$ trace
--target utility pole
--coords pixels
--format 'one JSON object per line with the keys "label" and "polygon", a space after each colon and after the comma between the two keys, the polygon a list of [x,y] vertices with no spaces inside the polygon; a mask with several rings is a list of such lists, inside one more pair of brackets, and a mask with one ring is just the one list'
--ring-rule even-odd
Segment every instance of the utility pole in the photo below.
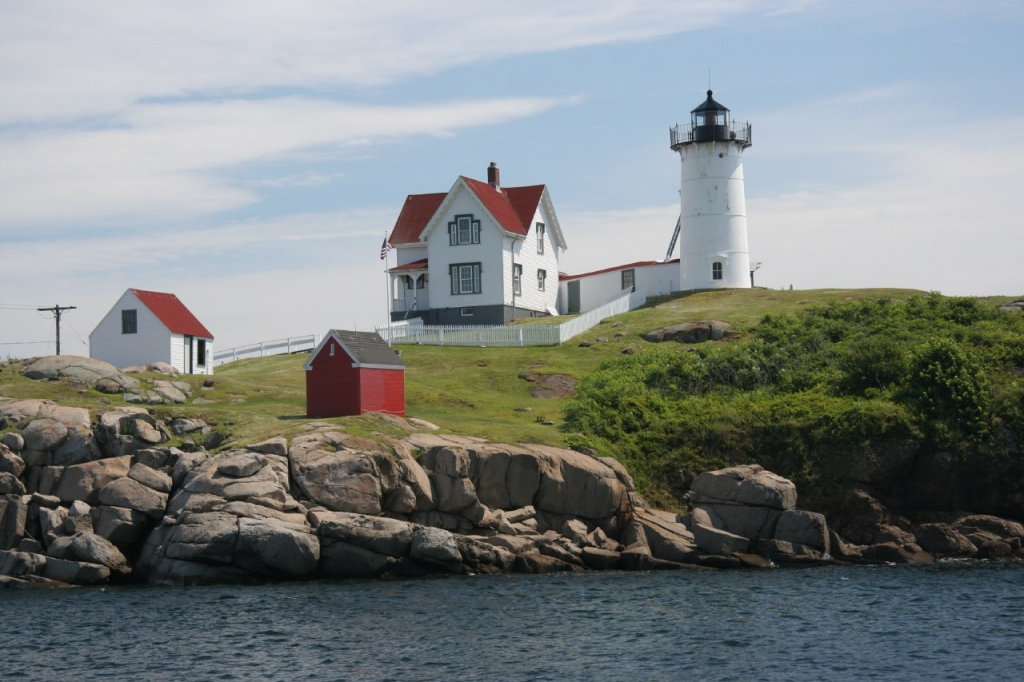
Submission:
{"label": "utility pole", "polygon": [[60,356],[60,323],[61,313],[66,310],[76,309],[76,306],[62,306],[56,305],[51,308],[37,308],[38,311],[45,312],[51,312],[55,314],[56,324],[56,355]]}

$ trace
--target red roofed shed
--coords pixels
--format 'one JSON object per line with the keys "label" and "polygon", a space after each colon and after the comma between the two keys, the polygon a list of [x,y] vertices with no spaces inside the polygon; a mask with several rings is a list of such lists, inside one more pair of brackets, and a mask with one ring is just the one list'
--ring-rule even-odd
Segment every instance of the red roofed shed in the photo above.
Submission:
{"label": "red roofed shed", "polygon": [[90,334],[90,356],[121,367],[152,364],[159,362],[171,365],[180,372],[194,374],[213,374],[213,335],[179,299],[175,294],[134,289],[128,289]]}
{"label": "red roofed shed", "polygon": [[377,333],[340,330],[331,330],[313,352],[306,364],[307,416],[321,418],[364,414],[368,412],[383,412],[400,416],[405,416],[404,361]]}

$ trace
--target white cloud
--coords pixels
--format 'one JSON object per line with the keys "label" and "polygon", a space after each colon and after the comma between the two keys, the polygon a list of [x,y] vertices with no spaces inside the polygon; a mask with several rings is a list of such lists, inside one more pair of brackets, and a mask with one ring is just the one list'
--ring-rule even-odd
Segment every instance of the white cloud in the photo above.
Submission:
{"label": "white cloud", "polygon": [[315,148],[339,154],[346,146],[389,141],[401,136],[446,136],[463,127],[496,124],[576,102],[573,98],[517,98],[461,101],[409,106],[362,106],[294,97],[281,99],[198,102],[169,105],[141,105],[124,112],[113,125],[96,130],[52,129],[0,136],[0,228],[54,222],[116,219],[166,222],[246,205],[258,199],[254,190],[231,184],[219,171],[266,159],[277,159]]}
{"label": "white cloud", "polygon": [[392,0],[374,3],[331,0],[298,0],[287,3],[246,0],[181,0],[177,2],[96,0],[85,3],[38,0],[30,3],[6,3],[0,13],[0,88],[5,95],[0,122],[77,119],[121,110],[146,98],[175,98],[206,93],[248,93],[278,87],[307,89],[381,85],[458,66],[520,55],[655,37],[715,25],[747,13],[768,13],[806,6],[802,0],[697,0],[685,3],[641,0],[625,3],[615,0],[525,0],[514,3],[477,3],[470,6],[460,0]]}

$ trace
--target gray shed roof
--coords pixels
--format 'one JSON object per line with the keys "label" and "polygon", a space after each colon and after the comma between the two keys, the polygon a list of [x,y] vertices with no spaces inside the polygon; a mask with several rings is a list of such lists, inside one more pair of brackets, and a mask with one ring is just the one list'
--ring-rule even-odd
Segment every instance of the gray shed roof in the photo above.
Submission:
{"label": "gray shed roof", "polygon": [[398,367],[405,367],[405,363],[398,353],[391,348],[377,332],[361,332],[335,329],[331,332],[340,342],[345,349],[353,358],[357,364],[393,366]]}

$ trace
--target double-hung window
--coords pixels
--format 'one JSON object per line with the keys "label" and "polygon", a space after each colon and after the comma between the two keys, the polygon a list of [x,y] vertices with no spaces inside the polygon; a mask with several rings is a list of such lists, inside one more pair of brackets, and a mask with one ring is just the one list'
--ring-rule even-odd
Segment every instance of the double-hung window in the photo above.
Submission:
{"label": "double-hung window", "polygon": [[450,265],[451,294],[456,295],[481,293],[481,268],[480,263],[467,263]]}
{"label": "double-hung window", "polygon": [[480,244],[480,221],[473,218],[472,214],[468,215],[457,215],[454,220],[448,224],[450,245]]}
{"label": "double-hung window", "polygon": [[513,264],[513,290],[515,295],[521,295],[522,265],[520,264]]}
{"label": "double-hung window", "polygon": [[545,254],[545,233],[546,231],[544,223],[537,222],[536,225],[537,253],[540,254]]}
{"label": "double-hung window", "polygon": [[545,291],[546,281],[546,270],[538,269],[537,274],[537,285],[539,291]]}

